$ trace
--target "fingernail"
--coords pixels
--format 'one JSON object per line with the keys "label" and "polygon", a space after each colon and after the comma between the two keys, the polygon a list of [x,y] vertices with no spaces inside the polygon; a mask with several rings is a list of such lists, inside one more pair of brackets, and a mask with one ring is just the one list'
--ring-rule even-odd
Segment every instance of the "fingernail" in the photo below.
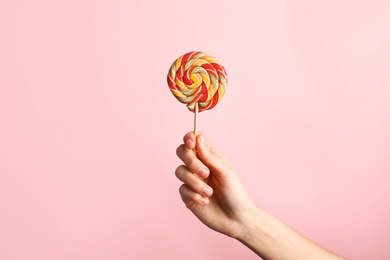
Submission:
{"label": "fingernail", "polygon": [[203,191],[203,194],[209,197],[212,195],[213,191],[210,187],[206,186],[205,188],[204,186],[202,193]]}
{"label": "fingernail", "polygon": [[203,168],[201,168],[198,173],[199,176],[205,178],[207,177],[209,173],[207,169]]}
{"label": "fingernail", "polygon": [[187,139],[185,143],[187,147],[192,147],[190,146],[194,143],[193,142],[191,139]]}
{"label": "fingernail", "polygon": [[202,136],[201,134],[200,139],[201,144],[205,146],[206,144],[204,140],[203,135]]}
{"label": "fingernail", "polygon": [[210,200],[206,197],[203,197],[201,201],[203,205],[208,205],[209,201]]}

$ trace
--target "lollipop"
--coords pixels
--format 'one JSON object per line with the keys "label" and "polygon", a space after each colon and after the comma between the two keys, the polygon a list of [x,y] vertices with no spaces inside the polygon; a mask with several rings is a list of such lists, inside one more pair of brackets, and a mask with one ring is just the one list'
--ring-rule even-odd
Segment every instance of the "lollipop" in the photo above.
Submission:
{"label": "lollipop", "polygon": [[194,133],[197,134],[197,121],[198,113],[207,110],[212,109],[222,98],[226,90],[227,84],[227,77],[225,69],[216,58],[203,52],[190,52],[176,59],[170,68],[167,79],[170,90],[180,103],[184,103],[190,111],[195,113],[194,124]]}

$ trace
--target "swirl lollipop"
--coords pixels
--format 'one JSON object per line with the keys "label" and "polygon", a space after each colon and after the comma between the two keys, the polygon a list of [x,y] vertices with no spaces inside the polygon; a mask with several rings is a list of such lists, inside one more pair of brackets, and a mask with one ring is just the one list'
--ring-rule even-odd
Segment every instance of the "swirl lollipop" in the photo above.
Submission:
{"label": "swirl lollipop", "polygon": [[170,90],[179,102],[186,104],[190,111],[195,113],[194,124],[194,133],[197,134],[197,120],[198,112],[211,109],[221,100],[226,90],[227,84],[227,77],[225,69],[217,59],[210,55],[203,52],[189,52],[174,61],[169,71],[167,79]]}

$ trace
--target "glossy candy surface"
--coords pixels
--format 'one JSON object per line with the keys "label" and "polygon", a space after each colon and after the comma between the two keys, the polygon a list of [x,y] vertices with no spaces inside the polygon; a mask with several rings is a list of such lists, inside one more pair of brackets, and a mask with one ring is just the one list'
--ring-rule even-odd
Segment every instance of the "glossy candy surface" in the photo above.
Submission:
{"label": "glossy candy surface", "polygon": [[225,93],[228,81],[225,69],[216,58],[203,52],[189,52],[173,62],[168,74],[167,79],[169,87],[174,96],[182,103],[186,104],[188,109],[193,112],[195,111],[195,104],[198,103],[199,108],[199,112],[211,109],[219,103]]}

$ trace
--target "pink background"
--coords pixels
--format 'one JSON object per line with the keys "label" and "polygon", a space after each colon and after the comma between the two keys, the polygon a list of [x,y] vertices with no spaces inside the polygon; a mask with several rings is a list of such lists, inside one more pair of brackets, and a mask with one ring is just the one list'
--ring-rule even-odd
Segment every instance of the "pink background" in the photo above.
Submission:
{"label": "pink background", "polygon": [[217,107],[200,115],[200,129],[226,153],[238,170],[257,204],[277,216],[297,230],[326,247],[353,259],[390,259],[390,72],[390,1],[329,0],[251,1],[116,1],[43,1],[1,0],[0,8],[0,259],[96,259],[258,259],[253,253],[237,242],[207,229],[183,206],[178,193],[179,182],[173,174],[180,162],[174,153],[184,134],[192,129],[193,115],[171,95],[166,83],[166,74],[173,60],[188,51],[196,50],[208,52],[221,60],[228,72],[230,83],[225,97]]}

